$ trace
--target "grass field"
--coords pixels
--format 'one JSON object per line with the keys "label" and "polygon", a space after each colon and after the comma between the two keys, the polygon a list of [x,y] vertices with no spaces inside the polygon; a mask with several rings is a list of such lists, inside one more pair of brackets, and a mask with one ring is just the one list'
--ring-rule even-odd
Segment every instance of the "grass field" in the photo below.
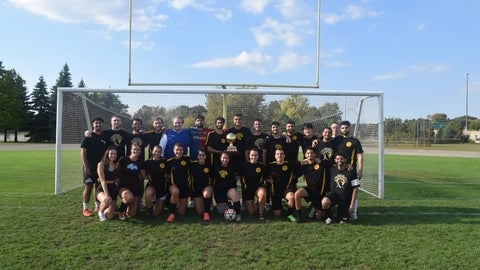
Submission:
{"label": "grass field", "polygon": [[345,225],[336,224],[328,226],[320,222],[310,221],[299,224],[270,216],[263,223],[247,216],[241,223],[229,223],[215,215],[209,225],[190,212],[186,217],[181,217],[173,224],[165,223],[165,214],[152,221],[146,221],[144,211],[136,218],[123,222],[116,220],[100,223],[97,218],[81,217],[81,189],[53,196],[54,155],[52,151],[1,151],[0,190],[0,228],[2,240],[0,247],[0,269],[221,269],[476,269],[480,263],[477,248],[480,237],[480,183],[478,158],[462,158],[385,155],[385,200],[380,200],[360,193],[359,220],[353,224]]}

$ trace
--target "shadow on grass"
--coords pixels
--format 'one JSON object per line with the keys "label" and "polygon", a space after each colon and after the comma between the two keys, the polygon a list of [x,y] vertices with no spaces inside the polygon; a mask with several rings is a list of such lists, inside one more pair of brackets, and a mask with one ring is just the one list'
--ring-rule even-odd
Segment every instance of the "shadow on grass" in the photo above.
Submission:
{"label": "shadow on grass", "polygon": [[434,206],[431,207],[427,206],[366,206],[359,208],[359,220],[356,221],[355,224],[374,226],[391,225],[395,224],[404,225],[433,224],[480,224],[480,210],[474,208],[470,208]]}

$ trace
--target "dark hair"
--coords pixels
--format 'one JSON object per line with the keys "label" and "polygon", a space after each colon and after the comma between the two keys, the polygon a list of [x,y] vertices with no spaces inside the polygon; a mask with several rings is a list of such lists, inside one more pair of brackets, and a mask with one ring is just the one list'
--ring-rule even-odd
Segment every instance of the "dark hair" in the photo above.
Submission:
{"label": "dark hair", "polygon": [[315,154],[315,150],[314,147],[310,146],[306,147],[304,151],[306,154],[307,150],[312,150]]}
{"label": "dark hair", "polygon": [[304,130],[305,128],[309,129],[313,129],[313,125],[310,123],[305,123],[303,126]]}
{"label": "dark hair", "polygon": [[93,118],[91,122],[92,124],[96,121],[101,121],[99,122],[104,123],[104,119],[100,117],[97,117]]}
{"label": "dark hair", "polygon": [[239,117],[243,118],[243,114],[241,113],[237,113],[233,115],[235,116],[233,117]]}
{"label": "dark hair", "polygon": [[346,154],[342,152],[339,152],[334,155],[336,156],[340,156],[346,159],[347,159],[347,155]]}
{"label": "dark hair", "polygon": [[144,124],[143,123],[142,119],[138,118],[135,118],[131,121],[133,122],[138,121],[136,122],[140,122],[140,124]]}
{"label": "dark hair", "polygon": [[219,118],[218,116],[215,120],[215,122],[219,121],[223,121],[221,122],[225,123],[225,118],[219,116]]}
{"label": "dark hair", "polygon": [[280,123],[277,121],[272,121],[271,126],[275,125],[280,126]]}
{"label": "dark hair", "polygon": [[295,125],[295,122],[292,120],[290,120],[285,123],[287,124],[291,124]]}
{"label": "dark hair", "polygon": [[339,126],[345,125],[349,127],[350,125],[351,127],[351,123],[348,121],[342,121],[342,123],[341,121],[339,125],[341,125]]}
{"label": "dark hair", "polygon": [[199,119],[203,121],[204,119],[205,121],[205,117],[202,115],[200,114],[196,116],[194,120],[198,120]]}

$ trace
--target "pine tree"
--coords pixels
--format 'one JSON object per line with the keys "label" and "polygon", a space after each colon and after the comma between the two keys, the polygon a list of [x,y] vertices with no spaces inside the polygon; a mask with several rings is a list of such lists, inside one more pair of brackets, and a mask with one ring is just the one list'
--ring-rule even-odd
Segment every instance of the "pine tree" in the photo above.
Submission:
{"label": "pine tree", "polygon": [[50,97],[51,104],[50,113],[50,121],[49,125],[50,129],[50,140],[55,141],[56,120],[57,96],[57,91],[58,87],[72,87],[71,76],[68,64],[66,62],[59,74],[59,78],[57,79],[56,84],[52,87]]}
{"label": "pine tree", "polygon": [[51,111],[51,101],[48,95],[47,86],[43,76],[40,76],[39,80],[36,85],[33,91],[31,98],[31,107],[34,114],[30,126],[30,131],[27,137],[30,137],[29,142],[44,142],[51,141],[50,119]]}

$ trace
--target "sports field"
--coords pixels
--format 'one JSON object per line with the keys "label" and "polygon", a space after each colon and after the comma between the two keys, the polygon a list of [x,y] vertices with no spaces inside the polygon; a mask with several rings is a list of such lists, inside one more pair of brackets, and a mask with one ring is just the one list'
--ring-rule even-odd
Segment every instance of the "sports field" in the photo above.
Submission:
{"label": "sports field", "polygon": [[171,225],[165,222],[166,214],[150,222],[144,219],[145,213],[141,212],[139,217],[123,222],[116,220],[100,223],[96,217],[86,218],[81,215],[81,189],[53,196],[54,151],[31,147],[27,150],[7,150],[6,144],[0,144],[0,165],[0,227],[2,240],[0,247],[0,269],[229,269],[476,269],[480,263],[477,245],[480,238],[480,180],[477,157],[438,156],[428,156],[417,151],[406,153],[387,149],[385,159],[385,200],[380,200],[360,193],[359,220],[352,224],[344,225],[336,224],[328,226],[312,220],[297,225],[284,218],[274,218],[268,214],[266,221],[260,222],[254,217],[247,217],[240,223],[228,223],[215,214],[211,223],[206,224],[191,212]]}

